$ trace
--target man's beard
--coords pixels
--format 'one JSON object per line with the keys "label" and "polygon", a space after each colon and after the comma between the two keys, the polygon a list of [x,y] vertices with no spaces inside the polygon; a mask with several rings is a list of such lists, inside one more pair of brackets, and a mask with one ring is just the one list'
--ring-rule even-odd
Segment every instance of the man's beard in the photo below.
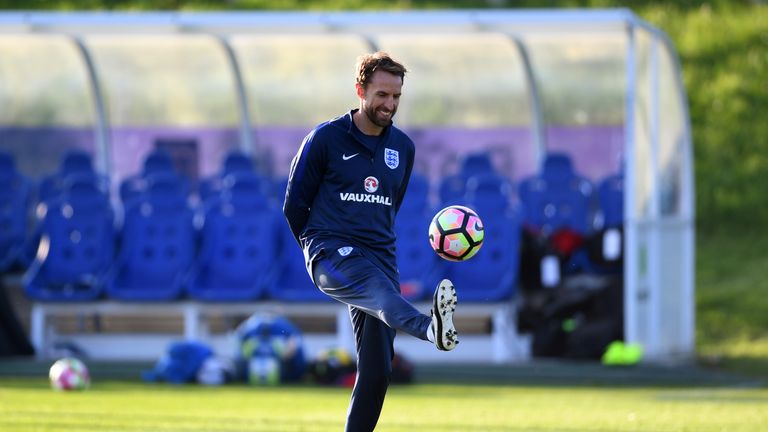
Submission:
{"label": "man's beard", "polygon": [[364,108],[364,112],[370,121],[377,126],[383,128],[388,126],[392,123],[392,119],[393,119],[396,111],[393,111],[389,118],[385,120],[381,120],[377,117],[376,113],[376,109],[370,106]]}

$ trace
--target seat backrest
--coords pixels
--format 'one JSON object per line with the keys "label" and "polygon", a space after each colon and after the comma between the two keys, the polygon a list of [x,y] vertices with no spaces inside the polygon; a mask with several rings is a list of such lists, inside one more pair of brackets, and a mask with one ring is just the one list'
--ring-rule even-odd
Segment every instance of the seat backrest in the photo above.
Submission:
{"label": "seat backrest", "polygon": [[614,174],[603,179],[598,188],[598,196],[600,207],[603,217],[603,223],[604,227],[619,227],[623,225],[624,219],[624,179],[622,174]]}
{"label": "seat backrest", "polygon": [[421,212],[425,211],[429,206],[429,182],[426,176],[416,173],[412,173],[409,182],[404,198],[399,211],[413,212],[414,211]]}
{"label": "seat backrest", "polygon": [[79,174],[74,174],[66,177],[62,195],[70,205],[85,212],[89,211],[93,211],[97,213],[103,212],[107,212],[112,220],[112,210],[109,203],[108,196],[103,190],[96,177],[91,173],[83,173]]}
{"label": "seat backrest", "polygon": [[232,151],[226,156],[222,165],[221,175],[224,176],[229,174],[247,172],[254,172],[254,165],[252,159],[244,153],[239,151]]}
{"label": "seat backrest", "polygon": [[261,192],[261,183],[256,175],[245,173],[228,176],[232,184],[218,201],[211,203],[206,212],[202,230],[202,238],[201,265],[205,266],[209,276],[218,280],[247,284],[256,281],[273,263],[278,242],[276,225],[278,220],[278,214],[267,205],[267,199]]}
{"label": "seat backrest", "polygon": [[[587,234],[591,229],[593,189],[592,183],[584,178],[573,176],[566,184],[559,188],[555,187],[550,189],[548,207],[545,211],[547,222],[554,230],[561,227],[567,227],[581,234]],[[551,216],[551,209],[554,209],[554,215]]]}
{"label": "seat backrest", "polygon": [[38,260],[44,260],[44,269],[48,280],[63,283],[75,282],[84,278],[103,274],[112,262],[114,247],[113,216],[107,196],[99,189],[88,174],[70,176],[61,196],[45,204],[41,245],[38,249]]}
{"label": "seat backrest", "polygon": [[27,236],[27,224],[28,208],[30,201],[31,186],[29,180],[16,170],[14,157],[10,153],[0,152],[0,271],[14,264],[21,253],[21,246]]}
{"label": "seat backrest", "polygon": [[202,260],[199,264],[207,273],[210,278],[231,283],[244,284],[251,284],[257,281],[273,262],[276,243],[275,236],[275,213],[266,209],[262,212],[245,214],[235,210],[227,210],[228,203],[224,202],[221,206],[216,206],[207,214],[202,233]]}
{"label": "seat backrest", "polygon": [[97,173],[94,169],[91,155],[83,150],[75,149],[68,151],[64,156],[57,172],[43,178],[40,183],[38,190],[38,201],[47,201],[57,197],[63,193],[68,177],[75,175],[89,175],[93,181],[101,191],[107,194],[109,193],[109,181],[107,177]]}
{"label": "seat backrest", "polygon": [[268,183],[268,179],[256,173],[252,159],[247,155],[239,151],[232,151],[226,155],[220,171],[209,177],[201,179],[198,184],[198,192],[201,202],[214,198],[228,187],[226,178],[233,174],[250,174],[261,181],[260,186],[262,195],[270,198],[272,186]]}
{"label": "seat backrest", "polygon": [[129,176],[123,179],[119,187],[119,193],[121,201],[124,206],[128,207],[143,194],[149,189],[149,178],[158,175],[168,177],[175,177],[182,188],[185,198],[189,188],[188,179],[179,175],[176,170],[170,155],[168,152],[162,149],[156,149],[146,156],[141,173]]}
{"label": "seat backrest", "polygon": [[197,188],[198,195],[200,199],[200,202],[204,203],[209,200],[217,197],[223,187],[223,179],[217,175],[205,178],[199,180]]}
{"label": "seat backrest", "polygon": [[489,152],[478,152],[476,153],[470,153],[463,159],[460,171],[461,175],[466,179],[475,175],[495,172]]}
{"label": "seat backrest", "polygon": [[468,206],[476,211],[480,216],[492,213],[503,213],[507,211],[511,203],[512,182],[504,177],[494,173],[482,173],[470,177],[467,181],[467,189],[465,195],[465,200]]}
{"label": "seat backrest", "polygon": [[147,177],[147,187],[145,195],[146,202],[152,205],[156,213],[177,212],[183,209],[187,210],[187,200],[183,180],[178,176],[172,173],[158,173]]}
{"label": "seat backrest", "polygon": [[466,180],[461,174],[456,174],[454,175],[449,175],[442,178],[439,184],[439,207],[442,208],[451,205],[461,205],[465,204],[464,199],[466,188]]}
{"label": "seat backrest", "polygon": [[572,161],[569,155],[562,153],[550,153],[545,157],[540,174],[543,177],[554,181],[569,178],[574,175],[574,171]]}
{"label": "seat backrest", "polygon": [[432,216],[431,207],[428,202],[429,186],[427,178],[419,174],[413,173],[403,202],[395,220],[396,251],[402,295],[408,299],[415,300],[425,298],[427,291],[425,283],[426,277],[433,266],[436,257],[428,243],[428,228]]}
{"label": "seat backrest", "polygon": [[545,234],[550,234],[561,228],[569,228],[582,234],[586,233],[591,229],[592,195],[592,186],[587,180],[580,178],[573,178],[564,185],[557,186],[540,178],[534,178],[522,182],[520,188],[521,202],[525,210],[524,223],[533,229],[540,230]]}
{"label": "seat backrest", "polygon": [[194,239],[193,216],[187,204],[183,186],[179,177],[170,173],[163,173],[150,176],[147,180],[147,191],[127,206],[124,220],[122,261],[135,279],[145,279],[153,281],[172,281],[190,266],[194,252]]}
{"label": "seat backrest", "polygon": [[[26,205],[29,198],[31,185],[29,179],[17,171],[14,158],[10,153],[0,152],[0,212],[12,214],[18,210],[17,206],[21,204]],[[22,217],[26,217],[25,210]]]}
{"label": "seat backrest", "polygon": [[482,218],[484,226],[484,242],[477,254],[472,257],[468,263],[444,263],[445,273],[462,291],[462,299],[471,302],[491,302],[510,298],[515,295],[517,286],[520,255],[520,239],[521,231],[520,216],[513,208],[505,212],[486,213]]}
{"label": "seat backrest", "polygon": [[591,229],[593,188],[591,182],[575,173],[571,164],[570,157],[564,154],[556,153],[547,156],[541,173],[523,180],[519,185],[518,193],[524,212],[523,223],[529,227],[540,231],[547,236],[561,228],[568,228],[585,235]]}
{"label": "seat backrest", "polygon": [[140,176],[132,176],[124,178],[120,184],[119,191],[120,200],[126,208],[141,195],[146,188],[146,179]]}
{"label": "seat backrest", "polygon": [[0,184],[3,184],[13,178],[17,174],[16,168],[15,159],[13,155],[4,151],[0,151]]}
{"label": "seat backrest", "polygon": [[396,252],[402,295],[411,301],[425,298],[429,290],[426,284],[429,273],[434,266],[437,258],[428,241],[428,229],[431,217],[426,211],[405,211],[401,211],[397,217],[395,225],[396,241]]}
{"label": "seat backrest", "polygon": [[264,193],[264,179],[255,173],[243,172],[226,175],[224,179],[224,189],[222,192],[222,199],[228,202],[242,212],[251,212],[265,210],[269,205],[268,197]]}
{"label": "seat backrest", "polygon": [[466,201],[467,183],[470,178],[476,175],[495,173],[497,174],[491,160],[490,154],[486,152],[469,153],[462,159],[460,168],[458,173],[443,177],[439,184],[438,193],[440,202],[438,207],[442,208],[451,205],[467,205]]}
{"label": "seat backrest", "polygon": [[276,230],[278,237],[278,257],[275,264],[279,266],[274,281],[268,287],[269,296],[274,299],[289,302],[332,302],[331,298],[326,295],[316,288],[309,276],[306,268],[303,251],[297,244],[289,227],[283,217],[279,217],[276,226]]}
{"label": "seat backrest", "polygon": [[0,271],[11,265],[11,261],[15,261],[17,252],[16,249],[18,244],[23,242],[26,229],[19,223],[24,221],[18,217],[19,213],[26,214],[26,209],[18,205],[19,201],[12,189],[3,187],[6,186],[0,182]]}
{"label": "seat backrest", "polygon": [[142,175],[146,176],[158,173],[175,173],[176,171],[171,156],[167,151],[160,149],[156,149],[146,156],[143,164]]}
{"label": "seat backrest", "polygon": [[71,150],[63,157],[59,172],[63,174],[88,173],[94,172],[91,155],[81,150]]}

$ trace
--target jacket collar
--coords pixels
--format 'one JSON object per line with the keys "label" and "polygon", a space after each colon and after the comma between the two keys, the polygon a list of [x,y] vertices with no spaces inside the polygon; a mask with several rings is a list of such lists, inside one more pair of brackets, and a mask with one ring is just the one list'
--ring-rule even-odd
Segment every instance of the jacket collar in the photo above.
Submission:
{"label": "jacket collar", "polygon": [[[353,117],[354,113],[358,112],[360,108],[354,108],[344,115],[345,122],[347,122],[347,131],[354,136],[356,134],[353,132],[357,131],[357,133],[362,133],[354,124]],[[392,121],[389,126],[384,127],[380,136],[381,140],[385,142],[388,138],[390,131],[392,127]]]}

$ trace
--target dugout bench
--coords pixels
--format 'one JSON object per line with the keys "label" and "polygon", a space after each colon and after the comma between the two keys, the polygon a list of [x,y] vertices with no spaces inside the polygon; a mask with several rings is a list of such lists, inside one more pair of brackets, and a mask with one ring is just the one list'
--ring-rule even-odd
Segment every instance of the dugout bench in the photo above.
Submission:
{"label": "dugout bench", "polygon": [[[108,300],[104,301],[69,303],[35,302],[31,305],[30,324],[30,337],[39,358],[50,358],[57,355],[55,347],[63,341],[83,349],[89,358],[108,360],[155,360],[165,352],[169,343],[179,339],[200,341],[208,344],[220,355],[227,355],[234,349],[233,329],[215,331],[211,325],[212,319],[247,317],[253,314],[285,316],[292,320],[298,317],[303,322],[311,320],[325,320],[326,324],[318,329],[308,329],[301,323],[296,323],[303,331],[305,350],[310,356],[328,347],[343,347],[354,353],[354,342],[347,306],[331,302],[309,303],[291,303],[268,301],[236,303],[213,303],[194,301],[154,302],[124,302]],[[398,335],[395,350],[416,362],[457,362],[508,363],[530,359],[530,336],[518,334],[516,327],[516,308],[513,302],[497,303],[460,303],[455,316],[461,343],[452,353],[441,352],[408,335]],[[170,331],[157,333],[132,330],[127,332],[87,331],[80,329],[62,331],[56,323],[59,317],[99,318],[128,317],[142,327],[151,326],[153,317],[176,321],[177,325]],[[420,311],[429,313],[430,302],[415,304]]]}

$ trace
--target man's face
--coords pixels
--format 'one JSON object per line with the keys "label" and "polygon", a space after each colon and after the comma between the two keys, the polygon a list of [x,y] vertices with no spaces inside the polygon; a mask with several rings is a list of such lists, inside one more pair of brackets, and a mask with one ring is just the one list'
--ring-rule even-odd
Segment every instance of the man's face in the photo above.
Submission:
{"label": "man's face", "polygon": [[397,110],[400,98],[403,81],[401,77],[385,71],[378,70],[374,72],[365,90],[358,84],[357,91],[361,101],[361,110],[373,124],[382,128],[388,126],[391,122]]}

